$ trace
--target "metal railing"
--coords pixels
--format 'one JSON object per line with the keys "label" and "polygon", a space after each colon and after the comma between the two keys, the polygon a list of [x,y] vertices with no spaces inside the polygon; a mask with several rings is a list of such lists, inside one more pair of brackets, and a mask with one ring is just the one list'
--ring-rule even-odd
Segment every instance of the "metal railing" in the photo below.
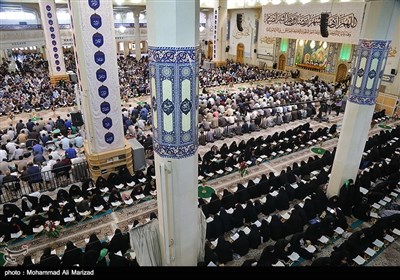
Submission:
{"label": "metal railing", "polygon": [[25,195],[35,192],[53,191],[58,188],[62,188],[75,183],[81,182],[89,178],[89,171],[87,161],[74,164],[65,167],[53,169],[52,170],[28,175],[18,174],[17,177],[19,179],[11,182],[4,183],[0,185],[1,189],[0,195],[1,203],[12,202],[16,201]]}

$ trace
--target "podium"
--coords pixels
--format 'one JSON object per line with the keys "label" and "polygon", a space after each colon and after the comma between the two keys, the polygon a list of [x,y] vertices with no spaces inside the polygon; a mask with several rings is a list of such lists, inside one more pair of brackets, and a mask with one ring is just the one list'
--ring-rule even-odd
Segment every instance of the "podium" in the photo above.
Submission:
{"label": "podium", "polygon": [[[117,173],[120,167],[126,166],[131,174],[133,174],[133,161],[131,155],[131,147],[129,143],[125,140],[125,144],[123,148],[101,153],[93,154],[85,154],[88,164],[88,166],[91,178],[95,181],[101,176],[107,180],[109,173]],[[84,150],[87,151],[89,150],[87,140],[84,143]]]}
{"label": "podium", "polygon": [[128,140],[132,150],[132,155],[134,166],[133,165],[134,171],[145,169],[144,168],[146,167],[146,163],[144,147],[143,146],[136,138],[133,138]]}

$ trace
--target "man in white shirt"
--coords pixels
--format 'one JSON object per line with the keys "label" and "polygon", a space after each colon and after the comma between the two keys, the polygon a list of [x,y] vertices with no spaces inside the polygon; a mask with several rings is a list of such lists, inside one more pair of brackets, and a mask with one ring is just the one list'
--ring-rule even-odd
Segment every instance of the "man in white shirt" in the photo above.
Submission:
{"label": "man in white shirt", "polygon": [[19,160],[21,156],[22,158],[24,154],[24,150],[18,146],[16,146],[16,151],[15,149],[14,158],[12,159],[17,160]]}
{"label": "man in white shirt", "polygon": [[8,159],[10,160],[14,159],[16,148],[17,145],[13,142],[12,142],[9,140],[7,140],[6,148],[8,151]]}
{"label": "man in white shirt", "polygon": [[0,149],[0,162],[2,162],[4,158],[5,159],[7,160],[7,151],[3,150],[5,149]]}
{"label": "man in white shirt", "polygon": [[77,135],[74,139],[75,146],[78,148],[84,147],[83,146],[83,137],[79,134],[77,134]]}
{"label": "man in white shirt", "polygon": [[49,160],[47,161],[47,165],[48,165],[52,168],[55,163],[56,165],[57,161],[50,155],[48,156]]}
{"label": "man in white shirt", "polygon": [[52,166],[48,163],[43,162],[43,165],[41,169],[42,177],[46,184],[50,182],[54,179],[54,173],[52,171]]}
{"label": "man in white shirt", "polygon": [[61,158],[58,152],[56,151],[51,150],[53,149],[48,149],[48,152],[50,156],[51,156],[53,160],[57,161],[57,159],[60,159],[61,161]]}
{"label": "man in white shirt", "polygon": [[69,138],[65,137],[63,137],[60,142],[61,146],[61,147],[63,150],[67,150],[69,148],[70,142]]}

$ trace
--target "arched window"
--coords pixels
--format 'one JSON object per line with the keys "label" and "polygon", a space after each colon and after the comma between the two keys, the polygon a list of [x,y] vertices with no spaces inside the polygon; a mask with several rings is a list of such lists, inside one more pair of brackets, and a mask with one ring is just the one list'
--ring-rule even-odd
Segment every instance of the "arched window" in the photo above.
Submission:
{"label": "arched window", "polygon": [[57,8],[57,16],[58,24],[62,25],[63,24],[71,24],[71,20],[69,12],[67,8]]}
{"label": "arched window", "polygon": [[40,19],[38,13],[35,9],[25,7],[21,5],[0,5],[0,25],[19,25],[36,24],[40,24]]}

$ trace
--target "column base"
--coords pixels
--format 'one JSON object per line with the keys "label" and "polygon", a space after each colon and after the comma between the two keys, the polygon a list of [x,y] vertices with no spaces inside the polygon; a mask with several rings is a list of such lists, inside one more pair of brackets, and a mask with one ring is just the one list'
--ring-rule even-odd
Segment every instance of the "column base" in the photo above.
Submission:
{"label": "column base", "polygon": [[67,74],[64,74],[60,75],[54,75],[50,76],[50,82],[53,86],[57,84],[60,81],[70,81],[69,75]]}
{"label": "column base", "polygon": [[95,153],[91,154],[87,152],[91,150],[89,148],[86,140],[84,144],[85,153],[88,164],[90,176],[95,182],[99,176],[101,176],[106,179],[108,178],[109,174],[113,172],[117,173],[119,168],[125,165],[133,176],[133,167],[132,148],[128,141],[125,138],[125,144],[124,148],[113,150],[108,152],[100,153]]}

